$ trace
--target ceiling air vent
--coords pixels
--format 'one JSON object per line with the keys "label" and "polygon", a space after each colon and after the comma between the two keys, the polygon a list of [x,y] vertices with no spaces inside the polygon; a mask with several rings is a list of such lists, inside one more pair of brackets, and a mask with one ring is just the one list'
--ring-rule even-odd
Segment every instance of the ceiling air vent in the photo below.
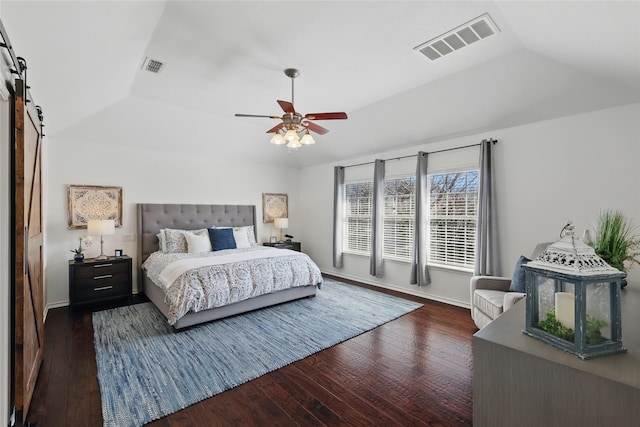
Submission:
{"label": "ceiling air vent", "polygon": [[499,32],[501,32],[488,14],[484,14],[458,27],[415,47],[414,50],[418,51],[433,61],[455,51]]}
{"label": "ceiling air vent", "polygon": [[148,57],[146,57],[141,68],[143,70],[158,74],[163,69],[165,64],[157,60],[152,59]]}

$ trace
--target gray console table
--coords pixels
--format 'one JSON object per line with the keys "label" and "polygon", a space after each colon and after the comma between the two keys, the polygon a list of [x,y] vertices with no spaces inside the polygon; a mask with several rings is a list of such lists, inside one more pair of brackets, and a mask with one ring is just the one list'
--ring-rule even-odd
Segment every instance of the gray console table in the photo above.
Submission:
{"label": "gray console table", "polygon": [[525,326],[525,303],[521,301],[490,324],[475,334],[473,338],[473,423],[475,427],[550,426],[570,427],[575,426],[640,426],[640,291],[627,286],[622,292],[621,304],[622,312],[622,341],[627,353],[584,361],[574,356],[526,335],[522,331]]}

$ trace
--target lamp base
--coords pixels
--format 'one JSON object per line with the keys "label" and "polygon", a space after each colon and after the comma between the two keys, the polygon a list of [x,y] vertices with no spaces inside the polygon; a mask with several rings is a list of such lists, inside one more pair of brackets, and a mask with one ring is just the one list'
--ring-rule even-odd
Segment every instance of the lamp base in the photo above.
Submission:
{"label": "lamp base", "polygon": [[108,256],[104,254],[103,241],[103,237],[101,234],[101,239],[100,243],[101,247],[101,253],[96,258],[95,256],[95,260],[108,260],[109,258]]}

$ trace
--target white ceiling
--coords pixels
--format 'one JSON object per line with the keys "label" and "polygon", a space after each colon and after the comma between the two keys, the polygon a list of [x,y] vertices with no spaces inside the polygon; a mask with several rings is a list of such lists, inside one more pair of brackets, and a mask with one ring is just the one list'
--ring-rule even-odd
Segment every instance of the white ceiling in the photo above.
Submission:
{"label": "white ceiling", "polygon": [[[88,143],[105,143],[165,151],[188,151],[204,155],[298,167],[335,161],[414,144],[434,141],[640,101],[640,1],[132,1],[1,1],[0,15],[17,54],[28,60],[28,83],[38,104],[43,106],[47,135],[53,139],[74,139]],[[289,154],[285,147],[271,145],[266,131],[278,122],[269,118],[234,118],[234,113],[282,115],[277,99],[291,100],[291,84],[282,69],[292,67],[302,70],[295,82],[295,107],[301,114],[345,110],[349,120],[316,122],[331,131],[315,138],[318,143]],[[501,33],[432,62],[412,48],[484,13],[488,13],[500,29]],[[139,69],[146,56],[167,63],[159,75]]]}

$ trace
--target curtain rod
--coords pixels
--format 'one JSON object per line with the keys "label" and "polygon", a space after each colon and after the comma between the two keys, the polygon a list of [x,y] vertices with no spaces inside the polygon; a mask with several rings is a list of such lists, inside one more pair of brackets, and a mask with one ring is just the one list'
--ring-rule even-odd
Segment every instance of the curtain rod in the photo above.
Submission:
{"label": "curtain rod", "polygon": [[[472,144],[464,146],[457,147],[427,152],[427,154],[432,154],[450,151],[467,148],[473,147],[482,145],[480,143],[475,143],[477,144]],[[417,153],[412,155],[408,155],[386,159],[383,161],[399,160],[407,158],[417,157]],[[371,164],[375,164],[375,161],[371,161],[369,162],[365,162],[357,164],[342,166],[344,168],[354,167],[359,166]],[[488,140],[495,144],[499,141],[492,139]],[[481,142],[487,141],[486,139]]]}

